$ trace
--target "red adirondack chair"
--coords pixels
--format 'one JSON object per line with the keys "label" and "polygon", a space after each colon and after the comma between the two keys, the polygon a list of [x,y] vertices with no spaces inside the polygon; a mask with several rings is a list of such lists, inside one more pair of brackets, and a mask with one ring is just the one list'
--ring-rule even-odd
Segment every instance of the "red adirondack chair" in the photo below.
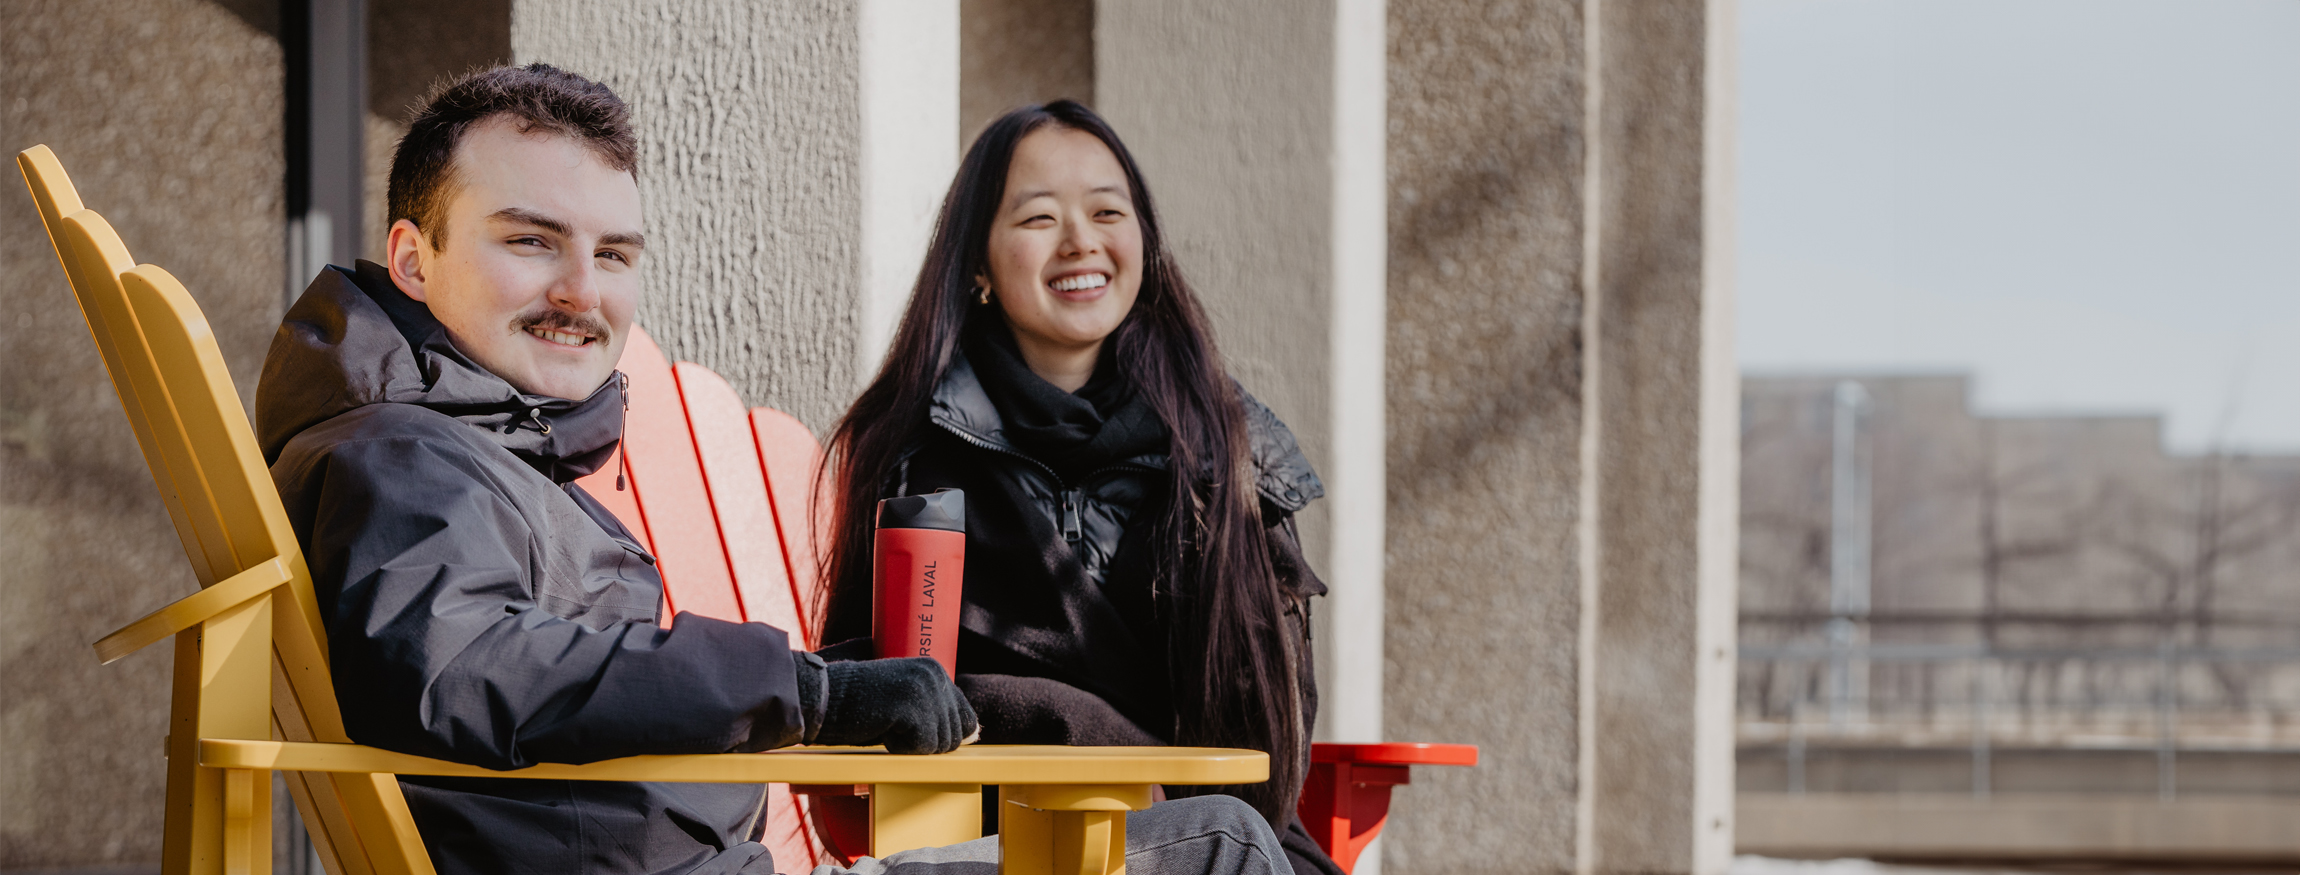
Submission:
{"label": "red adirondack chair", "polygon": [[[806,523],[811,482],[819,451],[810,431],[788,414],[765,408],[747,411],[731,386],[714,372],[693,363],[670,364],[650,338],[636,328],[620,367],[629,378],[629,408],[623,446],[616,460],[579,483],[618,516],[656,557],[665,580],[666,619],[681,611],[727,620],[764,622],[790,632],[795,646],[815,647],[801,618],[810,613],[809,588],[797,583],[814,579],[814,563]],[[786,871],[804,871],[827,859],[808,824],[805,803],[782,784],[769,785],[763,841]]]}
{"label": "red adirondack chair", "polygon": [[[821,644],[807,637],[815,619],[812,496],[821,447],[807,427],[789,415],[769,408],[747,409],[726,380],[694,362],[669,363],[653,341],[636,328],[620,367],[629,379],[629,410],[623,448],[615,462],[578,482],[617,515],[656,556],[666,583],[664,617],[683,611],[727,620],[764,622],[792,632],[793,643],[812,648]],[[1475,765],[1478,749],[1467,744],[1313,744],[1312,765],[1298,811],[1317,842],[1347,871],[1385,823],[1392,788],[1409,782],[1412,765]],[[787,871],[800,871],[822,862],[851,862],[867,843],[867,800],[847,786],[791,786],[770,784],[763,841]],[[810,811],[839,816],[816,817],[810,830]]]}

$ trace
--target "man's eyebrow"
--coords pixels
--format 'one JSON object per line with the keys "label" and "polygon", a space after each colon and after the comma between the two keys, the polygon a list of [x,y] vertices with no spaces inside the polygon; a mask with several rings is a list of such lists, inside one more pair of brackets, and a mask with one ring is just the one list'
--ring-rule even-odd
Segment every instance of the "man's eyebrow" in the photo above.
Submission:
{"label": "man's eyebrow", "polygon": [[[501,220],[525,224],[541,228],[562,236],[573,236],[571,228],[565,223],[555,218],[529,209],[518,207],[508,207],[489,215],[489,220]],[[628,245],[643,249],[646,243],[643,234],[634,231],[604,233],[598,242],[604,245]]]}
{"label": "man's eyebrow", "polygon": [[489,214],[488,219],[510,221],[535,226],[563,236],[572,236],[571,228],[564,222],[544,214],[521,207],[508,207]]}

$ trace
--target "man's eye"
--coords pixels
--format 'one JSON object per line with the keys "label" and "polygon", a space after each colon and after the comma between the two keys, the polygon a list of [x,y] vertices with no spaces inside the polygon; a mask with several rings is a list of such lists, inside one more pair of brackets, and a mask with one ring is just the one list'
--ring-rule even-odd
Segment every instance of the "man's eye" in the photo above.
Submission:
{"label": "man's eye", "polygon": [[515,245],[521,245],[541,247],[545,244],[539,237],[529,236],[512,238],[509,242]]}
{"label": "man's eye", "polygon": [[627,258],[620,252],[612,250],[602,250],[596,254],[596,257],[606,258],[627,264],[629,263]]}

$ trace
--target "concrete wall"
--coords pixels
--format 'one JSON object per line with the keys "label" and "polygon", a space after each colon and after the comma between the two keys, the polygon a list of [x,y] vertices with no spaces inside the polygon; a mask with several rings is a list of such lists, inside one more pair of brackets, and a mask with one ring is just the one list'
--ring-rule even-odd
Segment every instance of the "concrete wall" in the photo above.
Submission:
{"label": "concrete wall", "polygon": [[1095,21],[1097,101],[1141,161],[1178,259],[1210,311],[1230,372],[1286,421],[1326,483],[1326,497],[1298,516],[1306,552],[1330,589],[1311,614],[1322,705],[1314,733],[1319,740],[1377,741],[1383,734],[1383,527],[1386,514],[1384,370],[1386,289],[1385,4],[1379,0],[1297,0],[1264,4],[1104,2]]}
{"label": "concrete wall", "polygon": [[1096,101],[1094,40],[1095,4],[1092,0],[961,0],[960,9],[962,80],[960,111],[961,150],[996,116],[1018,106],[1068,98],[1092,104]]}
{"label": "concrete wall", "polygon": [[1731,705],[1737,494],[1738,378],[1731,346],[1731,273],[1711,268],[1730,251],[1730,206],[1710,203],[1710,189],[1732,172],[1711,141],[1730,138],[1729,118],[1712,118],[1710,108],[1730,113],[1730,91],[1711,88],[1711,78],[1731,75],[1716,56],[1730,30],[1730,5],[1693,0],[1597,3],[1595,133],[1592,151],[1594,311],[1587,327],[1595,373],[1586,389],[1601,413],[1594,435],[1596,592],[1593,638],[1583,676],[1594,683],[1585,773],[1590,779],[1585,866],[1604,873],[1721,870],[1731,850]]}
{"label": "concrete wall", "polygon": [[[34,209],[12,166],[0,193],[0,294],[13,311],[0,329],[0,550],[0,598],[0,869],[153,864],[159,856],[168,659],[164,646],[100,668],[87,645],[97,638],[194,588],[193,579]],[[42,142],[55,149],[88,204],[112,222],[136,257],[176,273],[206,310],[242,396],[248,396],[282,307],[282,63],[270,4],[164,0],[127,4],[79,0],[11,0],[0,33],[0,146],[10,153]]]}
{"label": "concrete wall", "polygon": [[519,2],[512,9],[511,43],[518,61],[547,61],[604,81],[633,106],[641,142],[640,186],[648,208],[647,283],[638,318],[672,359],[697,361],[727,378],[748,404],[783,408],[823,434],[852,398],[859,331],[863,208],[857,3],[829,0],[750,3],[733,0],[682,0],[660,4],[578,0],[563,3]]}
{"label": "concrete wall", "polygon": [[382,261],[387,232],[387,190],[391,155],[418,105],[440,81],[462,73],[511,61],[511,0],[392,0],[368,3],[366,149],[363,164],[365,175],[361,258]]}
{"label": "concrete wall", "polygon": [[1730,4],[1595,2],[1392,5],[1390,10],[1390,394],[1387,732],[1392,738],[1479,743],[1485,760],[1475,770],[1424,769],[1393,819],[1384,863],[1401,871],[1718,871],[1731,853],[1730,751],[1708,736],[1729,731],[1734,441],[1727,252],[1730,161],[1721,159],[1728,100]]}
{"label": "concrete wall", "polygon": [[[1099,2],[1095,26],[1096,104],[1139,160],[1180,267],[1210,311],[1228,371],[1293,428],[1313,466],[1329,470],[1330,252],[1333,15],[1331,2],[1304,0],[1234,3],[1217,0]],[[1307,556],[1326,556],[1328,502],[1317,502],[1300,519]]]}
{"label": "concrete wall", "polygon": [[1574,871],[1579,815],[1581,590],[1582,381],[1586,31],[1576,2],[1488,6],[1398,3],[1390,9],[1389,516],[1387,729],[1395,738],[1480,744],[1476,769],[1423,769],[1391,818],[1383,862],[1396,872]]}

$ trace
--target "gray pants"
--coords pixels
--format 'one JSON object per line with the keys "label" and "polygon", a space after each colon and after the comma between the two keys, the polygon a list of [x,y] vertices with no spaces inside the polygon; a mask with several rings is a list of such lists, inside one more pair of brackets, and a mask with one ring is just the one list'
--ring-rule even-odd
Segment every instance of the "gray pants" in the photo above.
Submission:
{"label": "gray pants", "polygon": [[[1255,810],[1231,796],[1205,796],[1163,801],[1148,810],[1127,815],[1126,867],[1129,875],[1165,875],[1184,872],[1190,875],[1291,875],[1291,868],[1276,836]],[[815,868],[814,875],[996,875],[999,857],[998,838],[989,837],[955,845],[901,852],[882,859],[861,857],[852,870],[828,865]]]}

